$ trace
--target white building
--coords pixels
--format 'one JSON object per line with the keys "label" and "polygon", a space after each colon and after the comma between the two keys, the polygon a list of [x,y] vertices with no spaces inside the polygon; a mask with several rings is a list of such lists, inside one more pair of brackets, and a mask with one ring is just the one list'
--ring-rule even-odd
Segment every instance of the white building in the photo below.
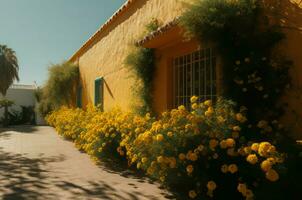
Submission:
{"label": "white building", "polygon": [[[36,91],[37,87],[36,85],[29,85],[17,84],[13,84],[7,91],[7,93],[5,98],[14,102],[14,105],[8,110],[12,111],[13,110],[20,111],[22,110],[21,106],[26,106],[24,107],[32,106],[34,109],[36,106],[35,89]],[[42,118],[38,115],[36,113],[36,120],[37,124],[39,124],[43,123]],[[0,108],[0,118],[3,117],[4,111],[3,107],[1,110]],[[0,99],[4,98],[3,97],[0,93]]]}

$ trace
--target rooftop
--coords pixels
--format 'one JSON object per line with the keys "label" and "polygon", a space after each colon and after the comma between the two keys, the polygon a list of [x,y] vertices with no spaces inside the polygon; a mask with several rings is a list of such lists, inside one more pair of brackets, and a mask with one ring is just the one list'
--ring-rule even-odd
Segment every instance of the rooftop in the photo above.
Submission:
{"label": "rooftop", "polygon": [[35,85],[19,84],[12,84],[14,85],[10,86],[10,89],[22,89],[29,90],[33,90],[37,89],[37,86]]}

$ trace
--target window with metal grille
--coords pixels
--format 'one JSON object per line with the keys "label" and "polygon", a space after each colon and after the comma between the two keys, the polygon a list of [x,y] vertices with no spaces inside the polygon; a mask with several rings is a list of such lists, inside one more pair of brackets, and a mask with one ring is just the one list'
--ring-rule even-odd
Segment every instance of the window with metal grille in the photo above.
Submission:
{"label": "window with metal grille", "polygon": [[215,53],[212,48],[207,48],[182,56],[178,57],[173,60],[173,72],[174,102],[173,101],[174,107],[181,105],[185,105],[188,109],[190,106],[190,97],[195,95],[199,97],[199,101],[202,101],[210,99],[213,100],[216,98],[216,58]]}

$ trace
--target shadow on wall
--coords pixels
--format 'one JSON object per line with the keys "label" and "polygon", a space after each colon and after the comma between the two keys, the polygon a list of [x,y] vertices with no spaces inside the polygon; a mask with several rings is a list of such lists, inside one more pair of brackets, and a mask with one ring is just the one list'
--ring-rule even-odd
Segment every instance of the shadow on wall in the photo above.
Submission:
{"label": "shadow on wall", "polygon": [[291,75],[292,81],[292,87],[286,94],[284,100],[288,105],[288,109],[284,118],[285,121],[293,131],[292,137],[296,139],[302,139],[302,133],[301,135],[302,127],[302,110],[301,106],[302,98],[302,58],[301,54],[302,36],[302,0],[282,0],[282,8],[283,8],[279,21],[285,32],[287,37],[286,41],[284,43],[284,47],[283,52],[294,62],[293,68],[289,70]]}

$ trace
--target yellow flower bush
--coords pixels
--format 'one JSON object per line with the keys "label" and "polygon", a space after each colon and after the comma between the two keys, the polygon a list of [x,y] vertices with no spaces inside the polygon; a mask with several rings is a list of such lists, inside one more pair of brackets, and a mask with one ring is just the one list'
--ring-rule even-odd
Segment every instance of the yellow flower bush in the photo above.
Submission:
{"label": "yellow flower bush", "polygon": [[[89,106],[86,111],[64,107],[50,114],[47,118],[48,123],[56,128],[58,133],[68,139],[73,140],[79,149],[86,152],[96,160],[111,156],[127,160],[129,165],[144,171],[150,176],[159,180],[165,184],[181,185],[189,199],[201,199],[214,198],[221,194],[220,190],[232,189],[244,198],[251,200],[254,196],[255,184],[259,179],[267,183],[279,181],[278,166],[282,164],[285,157],[277,151],[275,146],[268,141],[248,141],[241,125],[247,122],[244,112],[235,112],[234,103],[219,98],[215,103],[209,100],[199,104],[197,96],[191,98],[192,105],[188,111],[184,106],[162,113],[157,119],[148,114],[144,116],[129,113],[116,109],[106,112],[102,112],[96,108]],[[255,172],[258,177],[253,176]]]}

